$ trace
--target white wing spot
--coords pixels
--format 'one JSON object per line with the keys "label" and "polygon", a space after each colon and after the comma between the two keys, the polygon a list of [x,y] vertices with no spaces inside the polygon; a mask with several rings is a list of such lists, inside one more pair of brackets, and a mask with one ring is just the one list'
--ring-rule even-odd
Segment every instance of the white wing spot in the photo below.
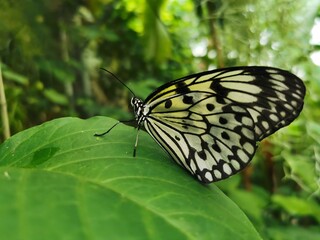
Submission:
{"label": "white wing spot", "polygon": [[246,153],[241,149],[238,149],[237,154],[238,156],[241,160],[242,161],[245,163],[249,161],[250,160]]}
{"label": "white wing spot", "polygon": [[[300,95],[302,95],[302,92],[298,89],[296,89],[296,93]],[[296,87],[300,88],[300,85],[298,84],[296,84]]]}
{"label": "white wing spot", "polygon": [[292,106],[290,104],[286,103],[285,102],[284,107],[287,108],[289,110],[293,110]]}
{"label": "white wing spot", "polygon": [[[272,101],[277,101],[279,99],[286,101],[286,97],[285,94],[284,94],[280,92],[276,92],[277,98],[269,98],[271,102]],[[284,89],[279,89],[279,91],[282,91]]]}
{"label": "white wing spot", "polygon": [[270,114],[269,116],[272,121],[276,122],[280,121],[279,120],[278,116],[274,114]]}
{"label": "white wing spot", "polygon": [[298,99],[300,99],[300,96],[296,93],[292,93],[292,96]]}
{"label": "white wing spot", "polygon": [[253,121],[252,120],[251,118],[247,117],[243,117],[242,120],[242,124],[248,126],[252,126]]}
{"label": "white wing spot", "polygon": [[231,175],[232,174],[232,170],[229,165],[230,164],[225,163],[223,166],[223,170],[227,175]]}
{"label": "white wing spot", "polygon": [[264,128],[267,129],[269,128],[269,123],[266,121],[262,121],[261,123]]}
{"label": "white wing spot", "polygon": [[294,100],[290,102],[292,103],[291,104],[295,107],[299,104]]}
{"label": "white wing spot", "polygon": [[242,135],[243,135],[249,139],[252,140],[254,140],[255,135],[254,134],[250,129],[246,128],[242,128],[241,131]]}
{"label": "white wing spot", "polygon": [[267,72],[271,74],[275,74],[279,72],[278,71],[274,69],[266,69],[266,73]]}
{"label": "white wing spot", "polygon": [[274,84],[273,85],[273,89],[280,90],[278,91],[287,90],[290,88],[283,82],[281,82],[277,80],[271,80],[270,78],[270,83]]}
{"label": "white wing spot", "polygon": [[253,154],[254,152],[254,147],[252,146],[253,145],[248,142],[247,142],[243,145],[244,148],[249,154]]}
{"label": "white wing spot", "polygon": [[286,80],[284,79],[286,78],[282,75],[276,74],[270,74],[270,77],[277,80],[282,81]]}
{"label": "white wing spot", "polygon": [[280,113],[281,117],[285,117],[286,116],[286,112],[285,111],[281,111]]}
{"label": "white wing spot", "polygon": [[222,176],[220,171],[216,170],[214,170],[213,173],[216,179],[220,179]]}
{"label": "white wing spot", "polygon": [[252,139],[253,134],[251,130],[247,128],[243,127],[241,130],[242,135],[246,136],[247,138]]}
{"label": "white wing spot", "polygon": [[238,161],[234,160],[231,160],[231,164],[235,170],[239,170],[240,169],[240,165]]}
{"label": "white wing spot", "polygon": [[213,177],[211,173],[210,172],[206,172],[205,177],[208,181],[212,182],[213,181]]}

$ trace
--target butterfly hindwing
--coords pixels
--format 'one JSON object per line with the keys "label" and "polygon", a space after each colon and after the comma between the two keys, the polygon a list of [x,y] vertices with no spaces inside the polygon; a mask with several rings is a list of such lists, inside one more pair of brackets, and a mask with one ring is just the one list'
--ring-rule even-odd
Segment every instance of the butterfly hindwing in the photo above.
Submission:
{"label": "butterfly hindwing", "polygon": [[[254,124],[248,112],[240,106],[228,105],[221,108],[217,108],[211,111],[211,114],[203,115],[201,121],[190,118],[192,115],[183,119],[182,123],[178,123],[176,119],[168,116],[164,119],[150,115],[145,123],[146,129],[165,150],[181,165],[203,182],[210,182],[220,180],[234,174],[246,166],[255,153],[256,147],[256,142],[254,130]],[[200,109],[205,101],[196,103]],[[221,112],[224,111],[223,118]]]}
{"label": "butterfly hindwing", "polygon": [[301,80],[289,72],[275,68],[263,67],[236,67],[209,71],[192,75],[164,84],[149,96],[145,101],[142,110],[137,118],[143,122],[146,129],[159,144],[181,165],[203,182],[210,182],[219,180],[229,177],[242,169],[250,162],[257,148],[257,142],[281,128],[291,123],[299,114],[303,106],[303,100],[305,92],[305,88]]}

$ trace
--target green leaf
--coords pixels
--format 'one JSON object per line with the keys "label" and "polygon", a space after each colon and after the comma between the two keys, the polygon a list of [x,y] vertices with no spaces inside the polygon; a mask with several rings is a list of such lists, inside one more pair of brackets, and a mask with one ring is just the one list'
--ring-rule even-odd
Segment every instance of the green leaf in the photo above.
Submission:
{"label": "green leaf", "polygon": [[100,133],[111,127],[117,121],[103,117],[96,117],[86,120],[71,118],[61,118],[24,131],[10,138],[0,146],[0,236],[4,239],[33,239],[192,239],[260,239],[259,235],[241,210],[213,184],[209,186],[200,184],[170,159],[164,151],[144,132],[140,132],[137,157],[132,157],[132,153],[136,132],[133,128],[120,124],[104,137],[93,137],[94,133]]}
{"label": "green leaf", "polygon": [[172,45],[170,37],[168,32],[161,20],[160,10],[166,2],[165,0],[148,0],[144,12],[144,28],[145,50],[145,56],[147,60],[154,59],[158,63],[162,63],[172,55],[172,51],[171,49]]}
{"label": "green leaf", "polygon": [[9,79],[23,85],[28,85],[29,83],[29,79],[24,76],[13,71],[11,71],[6,69],[3,71],[3,75],[5,79]]}
{"label": "green leaf", "polygon": [[276,204],[280,206],[292,215],[299,216],[305,216],[305,215],[309,216],[313,216],[319,223],[320,221],[320,207],[316,202],[311,199],[307,200],[305,199],[301,199],[294,196],[273,195],[275,196],[272,196],[272,201]]}
{"label": "green leaf", "polygon": [[60,93],[53,89],[45,89],[43,92],[44,96],[52,102],[57,104],[66,105],[68,104],[68,100],[66,96]]}
{"label": "green leaf", "polygon": [[269,236],[268,240],[269,239],[276,240],[302,240],[300,239],[307,240],[313,240],[320,239],[320,235],[319,228],[318,226],[314,227],[309,227],[289,226],[276,226],[272,227],[268,227],[266,230]]}
{"label": "green leaf", "polygon": [[289,167],[290,171],[286,171],[286,176],[287,178],[291,178],[297,181],[297,183],[307,191],[310,192],[314,192],[316,191],[318,187],[317,182],[317,176],[315,168],[315,163],[312,159],[308,159],[303,155],[296,154],[296,155],[289,154],[287,151],[283,151],[281,154],[284,158]]}

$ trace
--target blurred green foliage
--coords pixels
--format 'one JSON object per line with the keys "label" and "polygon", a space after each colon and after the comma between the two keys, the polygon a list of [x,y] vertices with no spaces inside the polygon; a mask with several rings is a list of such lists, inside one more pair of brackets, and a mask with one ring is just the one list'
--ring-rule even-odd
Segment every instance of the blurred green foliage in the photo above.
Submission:
{"label": "blurred green foliage", "polygon": [[292,239],[297,236],[307,239],[320,237],[316,230],[319,226],[320,164],[320,68],[310,60],[310,55],[320,48],[319,43],[310,44],[311,30],[320,15],[320,4],[318,0],[304,1],[269,0],[265,1],[223,0],[208,1],[198,0],[135,0],[99,0],[77,1],[65,0],[17,1],[1,0],[0,5],[0,57],[9,113],[10,126],[13,133],[52,119],[64,116],[75,116],[86,118],[96,115],[103,115],[120,119],[131,119],[129,104],[130,93],[124,87],[98,68],[104,67],[116,74],[139,96],[145,97],[155,88],[170,80],[192,73],[223,66],[248,65],[266,65],[287,69],[298,75],[305,81],[307,92],[304,109],[300,117],[291,125],[261,143],[260,150],[250,167],[242,174],[218,184],[247,214],[263,237],[267,239]]}

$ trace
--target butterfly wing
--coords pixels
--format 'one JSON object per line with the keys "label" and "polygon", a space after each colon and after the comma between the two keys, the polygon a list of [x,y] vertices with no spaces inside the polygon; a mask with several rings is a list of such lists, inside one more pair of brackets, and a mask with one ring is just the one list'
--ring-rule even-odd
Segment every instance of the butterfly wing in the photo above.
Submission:
{"label": "butterfly wing", "polygon": [[305,92],[305,88],[301,80],[296,76],[287,71],[268,67],[236,67],[209,71],[192,75],[170,82],[160,87],[145,100],[145,108],[146,118],[144,122],[145,128],[162,147],[181,165],[203,182],[213,182],[229,177],[242,169],[250,162],[257,148],[257,142],[281,128],[291,123],[299,114],[302,109]]}

